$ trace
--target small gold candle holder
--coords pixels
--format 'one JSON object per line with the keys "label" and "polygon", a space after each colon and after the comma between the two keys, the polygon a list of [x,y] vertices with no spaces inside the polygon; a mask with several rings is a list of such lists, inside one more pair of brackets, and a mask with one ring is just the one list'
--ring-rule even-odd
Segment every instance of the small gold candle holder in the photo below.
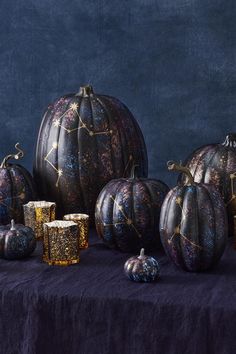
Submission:
{"label": "small gold candle holder", "polygon": [[34,230],[36,239],[42,239],[43,237],[43,224],[51,221],[55,220],[55,213],[56,205],[54,202],[40,201],[31,201],[24,205],[23,204],[24,213],[24,217],[25,225],[30,227]]}
{"label": "small gold candle holder", "polygon": [[78,232],[78,228],[77,224],[72,221],[55,220],[51,222],[44,224],[43,245],[43,261],[47,262],[50,265],[61,265],[65,266],[73,264],[79,263],[79,253]]}
{"label": "small gold candle holder", "polygon": [[63,220],[69,220],[75,222],[78,226],[78,231],[79,245],[80,249],[84,249],[88,248],[88,244],[89,228],[89,215],[85,214],[76,213],[72,214],[68,214],[64,215]]}

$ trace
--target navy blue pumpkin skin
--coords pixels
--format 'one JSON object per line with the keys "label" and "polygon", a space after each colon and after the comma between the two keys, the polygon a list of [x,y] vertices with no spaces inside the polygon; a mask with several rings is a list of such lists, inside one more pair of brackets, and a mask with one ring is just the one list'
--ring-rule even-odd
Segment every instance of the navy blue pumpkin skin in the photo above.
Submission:
{"label": "navy blue pumpkin skin", "polygon": [[161,206],[169,189],[164,183],[158,180],[132,177],[128,179],[119,179],[110,181],[101,192],[98,198],[96,206],[95,215],[96,228],[99,235],[107,246],[111,248],[116,248],[124,252],[128,252],[137,253],[142,248],[149,250],[158,249],[161,245],[159,231],[159,219]]}
{"label": "navy blue pumpkin skin", "polygon": [[160,269],[159,263],[157,262],[155,258],[145,255],[144,254],[144,249],[141,249],[140,255],[129,258],[126,262],[124,266],[124,271],[127,277],[131,280],[137,282],[151,282],[155,280],[159,277]]}
{"label": "navy blue pumpkin skin", "polygon": [[21,224],[15,224],[13,219],[10,225],[0,226],[0,258],[11,260],[16,259],[21,259],[26,257],[30,255],[34,250],[36,246],[36,241],[34,233],[32,229],[28,227]]}
{"label": "navy blue pumpkin skin", "polygon": [[54,200],[57,205],[57,216],[61,217],[65,214],[76,213],[87,213],[94,221],[94,210],[97,197],[104,186],[112,179],[129,176],[133,163],[139,164],[139,172],[141,176],[147,176],[147,153],[142,133],[134,117],[125,105],[115,98],[109,96],[95,94],[91,86],[85,86],[80,89],[79,93],[66,95],[48,107],[43,119],[38,137],[34,170],[34,177],[39,187],[39,196],[44,200]]}
{"label": "navy blue pumpkin skin", "polygon": [[[195,183],[189,174],[186,185],[178,186],[170,190],[166,197],[162,207],[160,219],[160,233],[163,246],[167,254],[175,264],[185,270],[194,272],[207,270],[214,266],[220,259],[224,251],[227,238],[228,227],[226,209],[220,193],[214,185],[199,183]],[[177,170],[185,173],[188,169],[173,163],[169,165],[169,169]]]}
{"label": "navy blue pumpkin skin", "polygon": [[0,224],[4,225],[9,223],[12,218],[18,223],[22,223],[24,220],[23,209],[23,205],[31,200],[35,200],[35,188],[33,180],[29,172],[22,166],[18,164],[12,164],[8,163],[8,160],[13,159],[17,160],[23,157],[24,153],[19,147],[19,144],[14,145],[18,151],[17,155],[12,154],[5,157],[0,166]]}

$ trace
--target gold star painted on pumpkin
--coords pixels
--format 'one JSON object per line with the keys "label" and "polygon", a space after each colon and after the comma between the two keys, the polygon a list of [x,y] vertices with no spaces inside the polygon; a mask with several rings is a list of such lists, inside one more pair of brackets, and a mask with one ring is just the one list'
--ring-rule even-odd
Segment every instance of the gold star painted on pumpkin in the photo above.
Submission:
{"label": "gold star painted on pumpkin", "polygon": [[52,149],[57,149],[58,145],[57,142],[53,142],[52,147],[54,148]]}
{"label": "gold star painted on pumpkin", "polygon": [[182,201],[182,198],[181,197],[177,197],[176,200],[176,204],[181,205]]}
{"label": "gold star painted on pumpkin", "polygon": [[62,168],[61,170],[60,168],[58,171],[58,176],[62,176],[63,172]]}
{"label": "gold star painted on pumpkin", "polygon": [[55,127],[59,127],[60,123],[59,119],[56,119],[53,123],[54,128]]}
{"label": "gold star painted on pumpkin", "polygon": [[74,102],[75,103],[70,104],[70,109],[74,111],[77,111],[78,107],[78,104]]}

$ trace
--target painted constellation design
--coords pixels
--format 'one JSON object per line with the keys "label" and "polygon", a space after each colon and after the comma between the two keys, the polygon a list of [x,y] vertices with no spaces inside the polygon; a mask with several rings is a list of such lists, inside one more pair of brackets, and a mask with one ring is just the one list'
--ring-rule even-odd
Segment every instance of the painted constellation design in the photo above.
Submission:
{"label": "painted constellation design", "polygon": [[[53,126],[56,128],[60,128],[64,130],[69,134],[79,130],[81,129],[85,129],[89,135],[89,136],[106,135],[110,135],[114,132],[112,130],[98,131],[94,131],[93,129],[89,129],[93,126],[88,127],[83,121],[78,112],[78,108],[79,106],[78,104],[74,102],[74,103],[70,104],[69,109],[68,109],[58,118],[53,122]],[[79,121],[81,125],[78,127],[73,129],[69,129],[63,126],[61,123],[62,118],[69,112],[71,112],[71,111],[76,113],[79,119]],[[53,152],[54,151],[58,149],[58,145],[57,142],[54,142],[51,148],[47,154],[44,158],[45,161],[56,171],[57,175],[56,187],[58,187],[60,178],[63,174],[63,170],[61,169],[56,168],[55,164],[52,163],[49,159],[49,157]]]}
{"label": "painted constellation design", "polygon": [[231,193],[231,198],[227,203],[226,205],[228,206],[235,198],[236,200],[236,195],[234,189],[234,180],[236,177],[236,172],[231,174],[230,174],[229,178],[230,176]]}
{"label": "painted constellation design", "polygon": [[[102,221],[102,225],[105,227],[120,225],[127,225],[133,228],[133,229],[134,230],[140,239],[142,236],[137,229],[134,224],[132,219],[128,218],[124,211],[122,206],[118,204],[114,197],[111,195],[110,194],[110,198],[118,208],[122,215],[124,216],[125,220],[125,221],[113,223],[109,224]],[[99,206],[98,207],[99,209]]]}
{"label": "painted constellation design", "polygon": [[181,222],[186,219],[186,212],[183,208],[181,204],[182,204],[182,199],[181,197],[177,197],[176,199],[176,203],[180,208],[182,212],[182,219],[178,226],[175,227],[174,232],[171,237],[172,238],[168,239],[168,243],[171,244],[174,237],[177,236],[183,238],[186,242],[190,243],[193,247],[199,248],[197,249],[201,249],[203,248],[190,240],[185,236],[181,233]]}

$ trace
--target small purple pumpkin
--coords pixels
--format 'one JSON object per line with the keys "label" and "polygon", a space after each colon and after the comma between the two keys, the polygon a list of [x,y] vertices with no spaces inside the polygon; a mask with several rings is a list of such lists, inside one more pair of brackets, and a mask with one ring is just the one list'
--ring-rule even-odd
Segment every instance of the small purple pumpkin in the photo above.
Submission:
{"label": "small purple pumpkin", "polygon": [[5,224],[9,223],[12,218],[18,223],[22,223],[24,219],[23,214],[23,205],[30,201],[35,199],[35,189],[33,180],[29,172],[22,166],[18,164],[10,164],[8,161],[12,159],[18,160],[24,156],[24,152],[19,148],[19,142],[14,146],[18,152],[15,154],[10,154],[5,157],[0,165],[0,224]]}
{"label": "small purple pumpkin", "polygon": [[128,259],[125,264],[124,267],[124,271],[127,277],[131,280],[137,282],[150,282],[156,280],[159,276],[160,271],[160,267],[159,264],[155,258],[148,256],[144,254],[144,249],[142,248],[139,256],[134,256]]}
{"label": "small purple pumpkin", "polygon": [[0,226],[0,257],[10,260],[11,259],[19,259],[24,258],[30,255],[34,250],[36,246],[36,241],[34,231],[29,227],[25,226],[21,224],[15,224],[14,220],[12,220],[10,225]]}
{"label": "small purple pumpkin", "polygon": [[98,234],[109,248],[116,248],[124,252],[138,252],[141,248],[150,249],[160,248],[161,246],[159,231],[159,221],[161,206],[169,189],[167,185],[158,180],[137,177],[135,166],[133,166],[130,179],[124,178],[110,181],[102,190],[98,198],[96,206],[95,215],[96,226]]}
{"label": "small purple pumpkin", "polygon": [[216,264],[222,255],[225,248],[227,235],[228,226],[225,205],[218,189],[213,185],[201,183],[195,183],[189,169],[172,162],[168,162],[168,169],[178,171],[186,174],[186,182],[170,190],[166,197],[162,207],[160,219],[160,233],[163,246],[167,254],[177,266],[179,266],[185,270],[193,272],[207,270]]}

